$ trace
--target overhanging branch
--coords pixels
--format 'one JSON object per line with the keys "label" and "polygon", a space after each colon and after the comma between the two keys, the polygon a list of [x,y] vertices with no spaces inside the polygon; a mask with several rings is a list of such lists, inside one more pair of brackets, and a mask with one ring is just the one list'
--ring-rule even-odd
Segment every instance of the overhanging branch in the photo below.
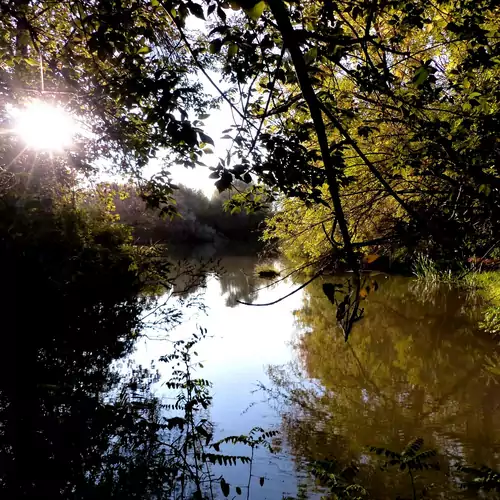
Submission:
{"label": "overhanging branch", "polygon": [[284,46],[288,49],[297,74],[298,81],[303,95],[309,109],[314,125],[319,144],[329,189],[347,257],[349,264],[354,271],[358,271],[358,263],[352,248],[351,239],[345,215],[340,197],[340,190],[333,160],[329,150],[329,144],[320,104],[310,81],[306,64],[290,21],[288,12],[282,0],[269,0],[268,4],[276,20],[279,29],[283,38]]}

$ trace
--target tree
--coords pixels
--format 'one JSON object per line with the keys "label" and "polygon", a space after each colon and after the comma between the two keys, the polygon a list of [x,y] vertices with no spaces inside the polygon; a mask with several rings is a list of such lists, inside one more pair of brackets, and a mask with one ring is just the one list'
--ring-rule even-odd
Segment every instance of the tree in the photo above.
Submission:
{"label": "tree", "polygon": [[[225,208],[231,199],[231,192],[215,193],[210,200],[204,193],[182,185],[177,186],[171,197],[176,213],[174,217],[162,217],[163,206],[155,210],[148,207],[138,187],[133,184],[120,185],[115,183],[99,183],[92,189],[83,190],[82,194],[85,206],[102,211],[107,211],[115,216],[121,223],[131,227],[135,242],[143,244],[154,243],[167,243],[172,246],[187,244],[214,244],[218,249],[240,242],[252,245],[246,251],[260,248],[259,239],[263,229],[263,221],[269,212],[261,207],[258,212],[248,213],[244,211],[230,211]],[[243,183],[239,183],[240,193],[244,194],[250,187]]]}
{"label": "tree", "polygon": [[[213,142],[195,123],[188,120],[188,109],[201,113],[207,102],[186,74],[197,67],[213,82],[209,72],[217,64],[234,89],[241,89],[241,107],[234,104],[232,91],[220,93],[242,122],[231,128],[235,147],[211,174],[222,191],[235,179],[252,180],[251,173],[283,194],[326,209],[330,220],[325,224],[328,244],[355,269],[358,265],[354,249],[376,242],[428,248],[437,256],[452,257],[488,250],[497,231],[498,149],[494,133],[498,120],[498,12],[494,1],[482,0],[480,7],[469,1],[414,1],[365,3],[252,1],[231,4],[241,12],[227,16],[228,3],[209,0],[200,5],[192,1],[64,2],[55,10],[49,5],[24,0],[3,6],[4,88],[11,93],[19,81],[33,86],[39,75],[39,59],[45,71],[45,86],[48,92],[70,92],[67,104],[86,112],[96,139],[85,160],[107,158],[134,173],[166,147],[169,159],[192,167],[200,162],[203,144]],[[213,20],[207,40],[192,36],[185,26],[188,14]],[[169,184],[168,175],[154,179],[145,190],[151,203],[156,206],[171,193],[160,188]]]}
{"label": "tree", "polygon": [[[153,363],[150,369],[135,365],[130,357],[142,332],[165,331],[181,319],[182,313],[168,302],[170,294],[187,295],[198,287],[210,270],[209,266],[186,266],[179,270],[153,249],[132,246],[128,228],[109,220],[109,214],[92,214],[72,206],[44,206],[35,198],[22,205],[14,198],[3,197],[0,203],[0,259],[5,293],[1,305],[4,333],[1,361],[0,402],[0,491],[7,498],[164,498],[191,498],[194,491],[204,491],[203,499],[213,480],[210,464],[248,463],[251,459],[212,452],[215,444],[206,411],[211,401],[208,381],[194,377],[193,348],[206,333],[202,328],[189,343],[179,340],[163,359],[171,365],[173,374],[166,386],[179,391],[174,405],[153,395],[153,384],[159,380]],[[194,306],[198,301],[186,299],[185,305]]]}
{"label": "tree", "polygon": [[356,2],[291,2],[273,1],[240,3],[247,12],[219,22],[210,34],[210,51],[220,53],[221,62],[229,80],[238,85],[249,84],[243,96],[248,98],[241,126],[235,128],[236,155],[230,165],[225,158],[217,169],[222,185],[229,185],[233,177],[251,172],[289,197],[295,198],[318,213],[315,226],[317,236],[322,232],[327,248],[333,245],[355,268],[354,249],[376,243],[390,243],[415,249],[427,248],[432,255],[450,259],[488,250],[498,232],[498,149],[493,131],[498,123],[498,94],[495,83],[499,74],[498,43],[498,12],[495,2],[483,1],[480,8],[473,2]]}
{"label": "tree", "polygon": [[[84,214],[58,207],[43,207],[37,199],[23,206],[3,197],[0,205],[2,245],[1,252],[2,272],[7,293],[2,302],[5,330],[0,391],[0,420],[2,424],[0,470],[2,493],[9,497],[66,496],[74,487],[83,488],[87,478],[99,464],[116,430],[124,421],[117,416],[122,411],[106,403],[104,394],[120,385],[119,376],[110,363],[131,352],[145,299],[139,295],[143,285],[133,265],[135,261],[126,245],[128,238],[127,232],[95,218],[90,223]],[[148,385],[149,373],[137,373],[136,383]]]}

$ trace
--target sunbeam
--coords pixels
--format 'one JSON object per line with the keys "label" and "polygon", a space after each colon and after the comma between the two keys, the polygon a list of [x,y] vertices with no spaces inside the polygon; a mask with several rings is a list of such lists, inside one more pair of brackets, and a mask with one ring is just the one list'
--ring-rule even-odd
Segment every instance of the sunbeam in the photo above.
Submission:
{"label": "sunbeam", "polygon": [[15,119],[15,123],[14,132],[26,143],[27,147],[40,150],[57,151],[61,151],[68,147],[71,143],[76,130],[75,123],[71,116],[60,107],[51,105],[41,101],[34,101],[22,109],[13,109],[11,113]]}

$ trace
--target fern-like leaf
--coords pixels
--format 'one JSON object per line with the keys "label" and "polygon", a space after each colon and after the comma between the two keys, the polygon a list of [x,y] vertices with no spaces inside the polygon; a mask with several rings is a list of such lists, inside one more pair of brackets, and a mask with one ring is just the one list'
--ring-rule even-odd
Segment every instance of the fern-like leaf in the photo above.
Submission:
{"label": "fern-like leaf", "polygon": [[423,446],[424,442],[423,438],[419,437],[418,437],[409,442],[405,448],[402,454],[402,456],[415,456]]}
{"label": "fern-like leaf", "polygon": [[423,461],[436,456],[437,454],[436,450],[432,449],[430,450],[426,450],[419,453],[413,458],[416,460]]}

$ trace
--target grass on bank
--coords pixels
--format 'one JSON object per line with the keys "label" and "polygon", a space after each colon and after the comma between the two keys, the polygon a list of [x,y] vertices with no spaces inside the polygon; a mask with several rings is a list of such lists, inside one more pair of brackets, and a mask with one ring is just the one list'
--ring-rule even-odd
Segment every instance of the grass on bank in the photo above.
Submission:
{"label": "grass on bank", "polygon": [[480,326],[490,333],[496,336],[500,335],[500,271],[494,272],[474,273],[471,280],[475,283],[475,287],[477,291],[484,299],[487,305],[484,312],[484,317]]}
{"label": "grass on bank", "polygon": [[477,270],[464,268],[458,272],[440,269],[436,262],[425,256],[419,256],[416,260],[413,266],[413,272],[417,279],[423,281],[427,284],[431,285],[446,284],[463,287],[477,294],[482,297],[485,303],[484,315],[483,320],[480,325],[483,329],[494,335],[500,335],[500,271],[489,271],[481,272]]}

